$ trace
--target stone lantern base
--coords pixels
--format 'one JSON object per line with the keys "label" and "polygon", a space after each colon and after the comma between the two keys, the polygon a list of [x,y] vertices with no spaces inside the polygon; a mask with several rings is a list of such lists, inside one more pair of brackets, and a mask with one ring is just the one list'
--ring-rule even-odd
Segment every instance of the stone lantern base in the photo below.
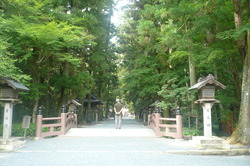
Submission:
{"label": "stone lantern base", "polygon": [[8,139],[6,139],[0,138],[0,149],[9,150],[13,150],[21,147],[24,146],[24,145],[27,141],[23,139],[25,138],[21,137],[12,137]]}
{"label": "stone lantern base", "polygon": [[212,136],[213,137],[198,136],[194,136],[190,142],[192,143],[193,147],[195,147],[197,149],[202,150],[206,149],[208,150],[212,150],[216,149],[219,150],[223,150],[230,149],[230,148],[229,144],[226,144],[224,139],[218,137]]}

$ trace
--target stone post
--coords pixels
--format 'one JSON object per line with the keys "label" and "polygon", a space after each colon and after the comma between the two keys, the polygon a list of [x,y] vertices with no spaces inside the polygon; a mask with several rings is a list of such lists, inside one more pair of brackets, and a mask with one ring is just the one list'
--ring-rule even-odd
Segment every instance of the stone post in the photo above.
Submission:
{"label": "stone post", "polygon": [[11,102],[7,102],[5,103],[4,112],[4,116],[3,131],[3,139],[7,139],[11,138],[12,126],[12,119],[13,111],[14,103],[10,101]]}
{"label": "stone post", "polygon": [[211,109],[214,103],[202,103],[201,106],[202,104],[203,112],[203,118],[204,132],[204,136],[207,137],[212,137],[212,123],[211,118],[212,120],[211,113]]}

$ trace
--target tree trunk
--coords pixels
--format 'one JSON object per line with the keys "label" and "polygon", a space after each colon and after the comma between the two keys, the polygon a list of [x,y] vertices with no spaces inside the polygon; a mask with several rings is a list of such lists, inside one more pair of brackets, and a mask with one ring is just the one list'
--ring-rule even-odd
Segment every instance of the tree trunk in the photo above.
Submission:
{"label": "tree trunk", "polygon": [[[196,75],[195,64],[190,54],[188,58],[189,64],[189,71],[190,83],[190,87],[194,85],[195,83],[196,85]],[[196,119],[196,129],[198,129],[198,113],[196,107],[197,109],[197,107],[194,102],[194,100],[192,100],[191,103],[191,112],[188,112],[189,119],[188,117],[189,123],[188,121],[189,125],[191,123],[190,118],[191,117],[189,116],[197,118]],[[188,35],[188,22],[186,19],[185,24],[185,30]],[[190,50],[189,46],[187,47],[188,53],[192,53],[188,50]],[[192,40],[188,37],[187,39],[191,41]]]}
{"label": "tree trunk", "polygon": [[62,107],[65,106],[65,94],[64,96],[65,92],[65,87],[62,87],[60,90],[60,98],[58,100],[57,106],[55,110],[53,110],[53,114],[56,115],[58,114],[58,116],[61,112]]}
{"label": "tree trunk", "polygon": [[189,65],[190,79],[190,86],[193,86],[196,82],[195,69],[195,65],[192,59],[193,58],[189,56]]}
{"label": "tree trunk", "polygon": [[89,123],[91,122],[91,112],[92,114],[91,107],[91,94],[88,94],[87,99],[88,97],[88,103],[86,112],[86,116],[85,119],[86,117],[86,122]]}
{"label": "tree trunk", "polygon": [[46,96],[44,100],[45,104],[44,102],[45,108],[45,115],[50,115],[52,113],[51,110],[50,104],[51,102],[51,98],[49,93],[46,93]]}
{"label": "tree trunk", "polygon": [[250,32],[249,30],[247,37],[248,40],[247,45],[248,45],[247,54],[245,58],[243,73],[242,89],[241,98],[241,103],[239,119],[236,129],[232,135],[228,140],[228,142],[233,144],[236,143],[240,143],[244,145],[249,145],[250,143]]}
{"label": "tree trunk", "polygon": [[[67,102],[74,100],[76,98],[77,94],[76,90],[77,92],[77,90],[73,88],[73,89],[70,90],[69,99],[69,101]],[[72,76],[76,76],[76,67],[72,67],[72,70],[70,74]]]}
{"label": "tree trunk", "polygon": [[[247,43],[244,44],[247,46],[247,50],[244,46],[244,49],[246,53],[247,54],[243,55],[241,50],[242,45],[239,45],[239,40],[238,43],[238,48],[240,53],[244,58],[243,77],[242,81],[241,102],[239,118],[237,126],[235,130],[231,136],[227,141],[227,142],[232,144],[239,143],[245,145],[249,145],[250,143],[250,31],[248,31],[247,36]],[[233,0],[234,4],[234,12],[236,29],[240,26],[242,25],[242,17],[241,4],[241,0]],[[248,1],[248,23],[250,23],[250,1]]]}
{"label": "tree trunk", "polygon": [[[236,29],[243,24],[242,10],[241,7],[241,0],[233,0],[234,14],[235,25]],[[239,52],[242,58],[243,60],[246,54],[246,52],[245,45],[246,47],[246,42],[244,38],[237,40],[237,44]]]}
{"label": "tree trunk", "polygon": [[[195,63],[193,61],[191,56],[189,56],[189,70],[190,76],[189,74],[190,78],[190,87],[194,85],[195,83],[196,85],[196,79],[195,72],[196,74],[195,67]],[[196,126],[196,130],[198,130],[198,118],[197,105],[195,105],[194,101],[191,101],[191,113],[190,111],[188,116],[190,117],[188,119],[189,123],[189,127],[191,126],[190,115],[191,117],[195,117],[196,121],[195,120]],[[192,116],[191,115],[192,113]]]}
{"label": "tree trunk", "polygon": [[[66,101],[67,103],[66,98],[66,93],[65,95],[66,91],[66,89],[63,85],[63,87],[61,87],[60,92],[60,98],[58,100],[58,106],[57,110],[53,110],[55,111],[54,114],[58,114],[56,113],[60,114],[62,106],[65,106],[67,104]],[[68,62],[65,62],[63,68],[63,70],[61,74],[64,76],[68,76],[69,74],[69,66]]]}
{"label": "tree trunk", "polygon": [[109,100],[107,98],[106,105],[105,118],[108,119],[109,115]]}
{"label": "tree trunk", "polygon": [[[32,110],[32,123],[36,123],[37,116],[38,106],[39,106],[40,94],[39,97],[35,98],[35,102]],[[33,83],[36,85],[40,83],[40,74],[35,74],[38,72],[34,70],[33,77]],[[40,89],[39,90],[40,92]]]}
{"label": "tree trunk", "polygon": [[39,99],[38,98],[35,102],[34,107],[33,105],[32,116],[32,123],[36,123],[37,110],[38,110]]}

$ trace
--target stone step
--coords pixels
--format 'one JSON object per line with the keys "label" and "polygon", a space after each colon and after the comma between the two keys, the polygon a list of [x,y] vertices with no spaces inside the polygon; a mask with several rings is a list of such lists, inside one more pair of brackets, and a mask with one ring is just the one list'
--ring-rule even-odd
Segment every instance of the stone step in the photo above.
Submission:
{"label": "stone step", "polygon": [[200,149],[217,149],[215,150],[222,149],[230,149],[230,146],[227,144],[226,144],[224,139],[217,137],[208,137],[200,136],[196,136],[195,138],[194,136],[190,142],[192,143],[195,148]]}
{"label": "stone step", "polygon": [[225,140],[221,138],[213,136],[213,137],[196,136],[193,136],[191,141],[195,143],[204,144],[220,144],[225,142]]}
{"label": "stone step", "polygon": [[196,144],[196,148],[201,150],[204,149],[212,149],[219,150],[226,149],[230,149],[230,147],[228,145],[224,144]]}
{"label": "stone step", "polygon": [[19,137],[13,137],[9,139],[0,139],[0,149],[11,150],[19,148],[25,145],[27,141],[25,140],[23,139],[25,138]]}
{"label": "stone step", "polygon": [[154,132],[150,129],[109,129],[91,128],[72,128],[67,132],[65,136],[78,137],[155,137],[155,136]]}
{"label": "stone step", "polygon": [[203,144],[222,144],[226,141],[222,139],[209,139],[207,140],[200,140],[200,143]]}

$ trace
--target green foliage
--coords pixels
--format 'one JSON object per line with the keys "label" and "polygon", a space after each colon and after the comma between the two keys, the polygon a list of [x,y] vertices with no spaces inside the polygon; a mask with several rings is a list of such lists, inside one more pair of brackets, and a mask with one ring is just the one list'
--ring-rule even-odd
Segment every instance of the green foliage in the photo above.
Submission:
{"label": "green foliage", "polygon": [[203,131],[194,129],[183,128],[183,135],[186,136],[202,136],[203,135]]}
{"label": "green foliage", "polygon": [[235,41],[241,39],[245,37],[247,33],[250,29],[250,23],[246,23],[248,24],[245,24],[241,26],[237,29],[233,29],[221,32],[217,34],[217,36],[219,39],[224,40],[234,39]]}
{"label": "green foliage", "polygon": [[173,78],[173,79],[166,81],[168,82],[164,85],[162,87],[161,91],[158,92],[158,95],[162,96],[163,100],[163,101],[159,103],[159,106],[164,109],[172,108],[176,108],[178,106],[184,105],[188,105],[191,100],[191,98],[189,98],[190,94],[189,90],[188,92],[188,87],[181,87],[183,86],[177,83],[179,83],[177,78]]}
{"label": "green foliage", "polygon": [[189,55],[190,56],[188,52],[184,51],[177,51],[175,52],[170,56],[169,60],[169,64],[173,66],[182,65],[188,64],[187,63]]}
{"label": "green foliage", "polygon": [[30,77],[22,72],[15,64],[17,60],[15,60],[11,54],[8,50],[8,49],[10,46],[10,44],[5,41],[0,39],[0,74],[1,76],[10,77],[15,79],[24,83],[29,80],[30,80]]}
{"label": "green foliage", "polygon": [[[12,136],[17,137],[23,137],[24,135],[25,128],[24,130],[22,127],[22,123],[13,123],[12,126]],[[36,131],[36,125],[35,123],[31,123],[30,126],[30,128],[28,129],[26,129],[26,136],[29,137],[35,137]],[[1,123],[0,128],[0,136],[2,136],[3,130],[3,126]]]}
{"label": "green foliage", "polygon": [[[118,35],[119,37],[119,45],[118,50],[124,63],[123,70],[125,76],[121,80],[121,84],[126,100],[133,105],[134,109],[139,113],[157,100],[162,100],[158,105],[165,110],[179,106],[185,110],[184,118],[187,119],[187,114],[188,110],[192,112],[196,110],[190,106],[197,98],[197,92],[192,92],[188,91],[190,84],[190,66],[195,66],[194,74],[196,80],[209,74],[213,74],[218,80],[227,86],[226,90],[217,91],[216,99],[220,100],[222,104],[219,109],[215,106],[216,111],[214,111],[213,120],[216,125],[222,123],[222,120],[227,117],[230,112],[236,112],[239,108],[241,80],[242,62],[239,56],[235,41],[241,38],[249,28],[249,24],[245,24],[236,30],[234,25],[232,1],[225,1],[221,0],[215,1],[198,1],[192,2],[187,0],[179,1],[158,0],[154,1],[142,1],[129,5],[126,9],[125,23],[119,27]],[[202,119],[200,115],[198,119]],[[194,135],[198,134],[197,131]]]}
{"label": "green foliage", "polygon": [[22,93],[22,99],[26,108],[34,114],[38,103],[46,108],[45,114],[56,115],[63,104],[65,105],[69,100],[77,98],[81,100],[89,93],[93,93],[97,97],[103,100],[111,100],[110,93],[112,89],[116,87],[117,83],[116,74],[116,58],[113,47],[109,41],[114,30],[110,21],[112,12],[113,0],[93,1],[85,0],[81,2],[67,0],[63,1],[51,0],[8,0],[0,2],[0,38],[0,75],[10,77],[22,82],[29,87],[30,91]]}

